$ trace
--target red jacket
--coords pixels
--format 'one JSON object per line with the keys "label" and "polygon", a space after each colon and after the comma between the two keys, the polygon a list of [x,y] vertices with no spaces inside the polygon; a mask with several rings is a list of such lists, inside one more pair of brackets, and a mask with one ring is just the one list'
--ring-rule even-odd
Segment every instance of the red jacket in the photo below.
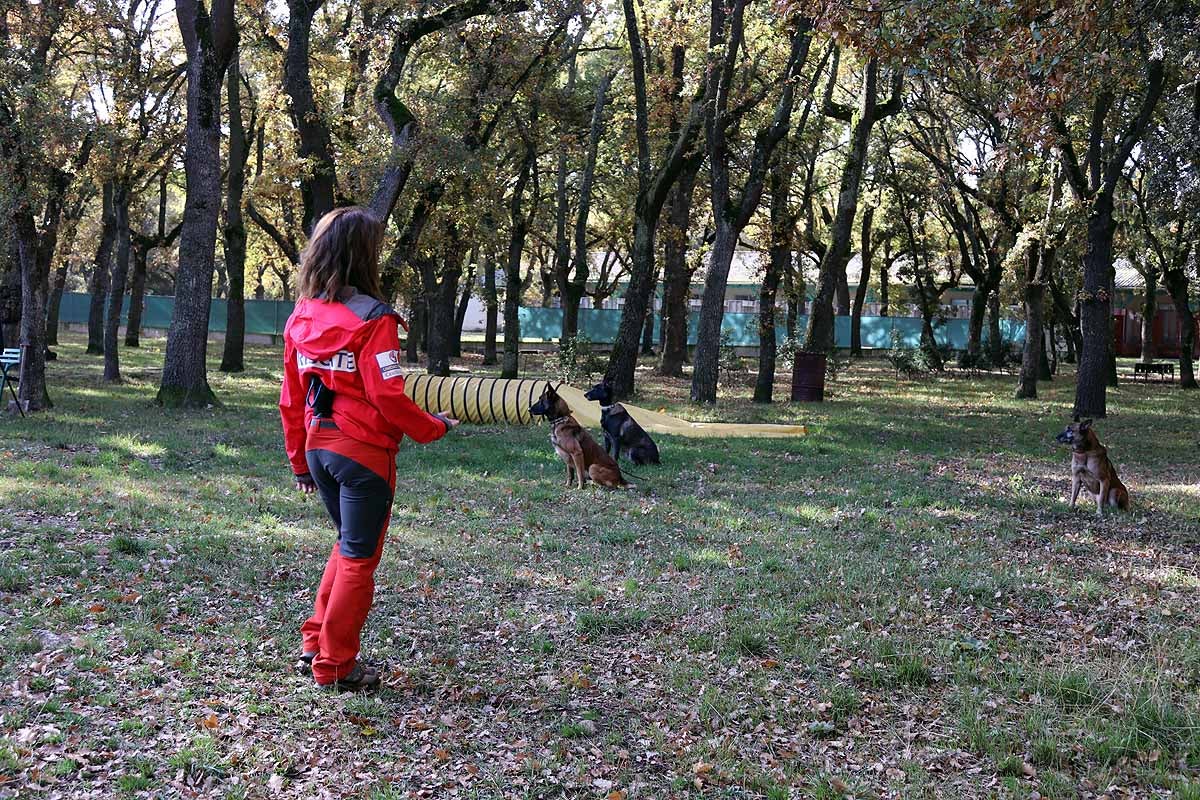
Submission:
{"label": "red jacket", "polygon": [[305,453],[306,432],[313,412],[306,404],[309,376],[315,374],[334,392],[333,418],[340,430],[356,440],[396,451],[405,434],[419,443],[429,443],[443,436],[450,428],[441,418],[423,411],[404,392],[397,325],[404,322],[389,306],[364,294],[353,294],[343,302],[300,299],[285,327],[284,376],[279,403],[287,454],[295,475],[309,473]]}

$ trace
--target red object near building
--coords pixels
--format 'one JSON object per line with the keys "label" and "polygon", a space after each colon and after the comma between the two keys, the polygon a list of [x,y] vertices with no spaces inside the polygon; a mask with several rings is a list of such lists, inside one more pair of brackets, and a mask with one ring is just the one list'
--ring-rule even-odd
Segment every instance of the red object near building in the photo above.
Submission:
{"label": "red object near building", "polygon": [[[1180,336],[1183,322],[1181,317],[1174,308],[1160,308],[1155,313],[1152,330],[1155,357],[1163,359],[1178,359],[1180,355]],[[1113,316],[1113,333],[1116,354],[1121,357],[1140,357],[1142,350],[1142,315],[1126,309],[1117,309]],[[1200,321],[1197,321],[1197,333],[1193,357],[1200,357]]]}

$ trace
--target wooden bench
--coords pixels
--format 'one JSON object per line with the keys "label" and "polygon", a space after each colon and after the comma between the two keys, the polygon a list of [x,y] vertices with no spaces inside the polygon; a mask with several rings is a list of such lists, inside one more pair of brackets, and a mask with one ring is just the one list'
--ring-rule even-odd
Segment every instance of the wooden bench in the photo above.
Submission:
{"label": "wooden bench", "polygon": [[1152,374],[1158,375],[1160,379],[1164,380],[1168,378],[1173,382],[1175,377],[1175,367],[1173,363],[1150,363],[1136,362],[1134,365],[1134,374],[1135,378],[1140,374],[1143,378],[1143,382],[1148,382],[1148,378]]}
{"label": "wooden bench", "polygon": [[21,358],[21,350],[17,348],[8,348],[0,352],[0,374],[2,378],[0,382],[0,397],[6,385],[22,417],[25,416],[14,387],[19,381],[19,377]]}

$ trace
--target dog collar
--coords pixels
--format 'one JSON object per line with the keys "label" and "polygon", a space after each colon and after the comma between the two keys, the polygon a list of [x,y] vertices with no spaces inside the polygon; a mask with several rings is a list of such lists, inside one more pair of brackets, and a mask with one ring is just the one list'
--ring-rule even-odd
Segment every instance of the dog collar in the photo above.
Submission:
{"label": "dog collar", "polygon": [[616,404],[612,404],[610,405],[601,405],[600,407],[602,411],[608,411],[612,409]]}
{"label": "dog collar", "polygon": [[550,426],[555,427],[559,425],[571,417],[567,415],[550,420]]}

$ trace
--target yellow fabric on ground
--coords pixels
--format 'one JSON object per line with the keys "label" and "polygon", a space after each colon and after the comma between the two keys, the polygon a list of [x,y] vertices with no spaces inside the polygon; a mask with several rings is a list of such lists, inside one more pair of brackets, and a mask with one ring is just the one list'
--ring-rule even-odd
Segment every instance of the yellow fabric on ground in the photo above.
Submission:
{"label": "yellow fabric on ground", "polygon": [[[535,420],[528,410],[539,398],[545,386],[545,380],[431,376],[424,374],[410,374],[405,377],[405,391],[416,403],[430,413],[444,413],[465,422],[477,424],[530,424]],[[696,438],[785,438],[807,435],[806,425],[792,425],[691,422],[623,402],[624,409],[648,432]],[[585,426],[598,427],[600,423],[600,405],[586,399],[582,391],[564,384],[556,389],[570,406],[574,417]]]}

